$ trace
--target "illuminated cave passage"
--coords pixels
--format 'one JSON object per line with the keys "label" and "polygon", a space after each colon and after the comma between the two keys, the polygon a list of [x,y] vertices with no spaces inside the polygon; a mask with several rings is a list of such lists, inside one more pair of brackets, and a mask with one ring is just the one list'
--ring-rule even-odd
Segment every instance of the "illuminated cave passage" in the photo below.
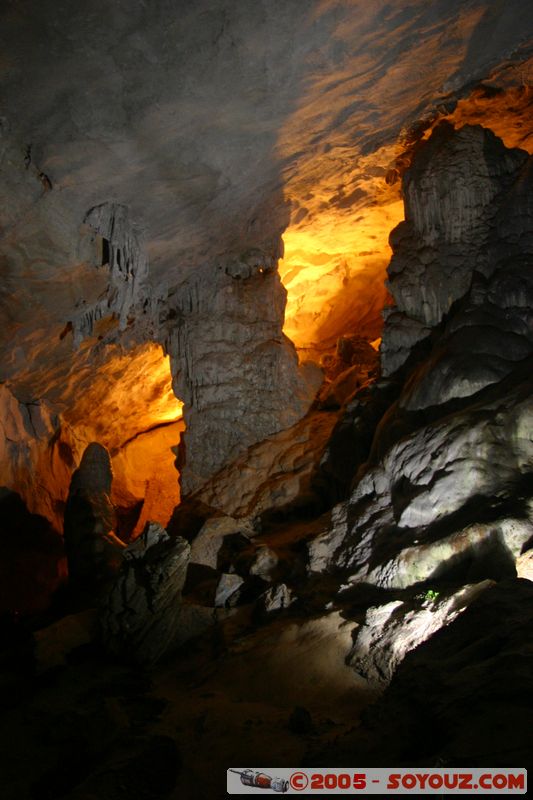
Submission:
{"label": "illuminated cave passage", "polygon": [[[184,430],[182,414],[183,404],[176,399],[172,389],[169,361],[158,345],[147,345],[123,353],[113,347],[96,370],[79,369],[92,343],[87,341],[74,356],[74,366],[67,380],[45,400],[31,404],[19,402],[7,387],[3,388],[5,416],[2,444],[2,482],[6,515],[11,508],[11,523],[28,541],[25,547],[31,550],[31,564],[41,552],[43,578],[34,582],[29,575],[27,581],[34,589],[22,592],[15,586],[11,595],[5,584],[10,585],[13,565],[25,561],[15,538],[12,544],[12,555],[4,560],[5,579],[2,600],[2,611],[21,611],[42,605],[65,574],[64,555],[57,534],[63,531],[63,519],[72,476],[89,444],[95,441],[108,450],[113,477],[109,499],[113,510],[111,526],[114,534],[125,541],[139,536],[148,520],[167,525],[180,499],[178,475],[175,464],[179,442]],[[34,538],[23,529],[31,521]],[[45,541],[52,542],[48,564]]]}
{"label": "illuminated cave passage", "polygon": [[390,768],[531,768],[533,645],[533,17],[527,3],[332,0],[180,3],[136,0],[59,5],[51,0],[17,0],[0,10],[2,112],[0,132],[0,773],[5,800],[113,800],[127,796],[155,800],[216,800],[267,768],[282,787],[284,771],[368,765]]}
{"label": "illuminated cave passage", "polygon": [[[410,165],[413,155],[439,122],[445,120],[456,126],[480,124],[492,130],[509,148],[518,147],[533,153],[533,144],[530,122],[532,91],[519,68],[498,83],[481,81],[458,101],[443,103],[403,130],[395,143],[377,150],[369,156],[357,158],[347,167],[332,155],[322,156],[289,183],[285,193],[291,209],[289,224],[283,235],[284,255],[279,265],[281,279],[288,293],[284,332],[295,344],[302,358],[320,359],[320,355],[333,349],[340,336],[357,335],[369,341],[376,341],[382,333],[382,308],[392,302],[386,288],[386,270],[392,255],[388,240],[391,231],[403,220],[404,213],[401,195],[401,178]],[[514,85],[517,72],[520,77],[520,85]]]}

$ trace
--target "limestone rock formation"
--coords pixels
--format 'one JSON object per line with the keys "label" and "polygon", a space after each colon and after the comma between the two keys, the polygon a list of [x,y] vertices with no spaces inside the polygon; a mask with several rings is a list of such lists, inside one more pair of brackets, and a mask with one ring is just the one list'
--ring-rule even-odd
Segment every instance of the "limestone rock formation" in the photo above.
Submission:
{"label": "limestone rock formation", "polygon": [[217,586],[214,603],[216,607],[226,607],[226,605],[232,605],[238,598],[239,591],[244,583],[244,578],[234,573],[223,573]]}
{"label": "limestone rock formation", "polygon": [[222,470],[195,495],[196,500],[236,518],[254,518],[307,506],[320,506],[321,495],[316,483],[319,463],[338,415],[333,412],[312,412],[291,428],[269,437],[265,441],[253,446],[232,464]]}
{"label": "limestone rock formation", "polygon": [[125,545],[115,534],[116,524],[115,511],[110,499],[112,480],[112,473],[109,455],[106,449],[94,441],[86,448],[78,468],[73,475],[65,511],[64,538],[69,570],[69,580],[72,586],[83,591],[99,593],[120,568]]}
{"label": "limestone rock formation", "polygon": [[364,623],[355,633],[354,645],[347,661],[357,673],[374,685],[387,685],[405,656],[443,627],[449,624],[482,592],[491,585],[491,581],[485,581],[479,584],[467,585],[458,590],[439,593],[430,590],[418,594],[408,602],[398,600],[376,607],[370,607],[367,611]]}
{"label": "limestone rock formation", "polygon": [[377,428],[365,469],[348,500],[333,509],[331,530],[310,544],[310,569],[319,571],[327,565],[348,570],[355,581],[363,578],[380,586],[399,587],[446,576],[466,582],[472,561],[479,566],[471,580],[515,574],[515,563],[532,535],[528,481],[533,461],[532,441],[529,432],[532,417],[531,340],[528,293],[533,223],[530,198],[533,194],[531,159],[523,151],[507,150],[490,131],[468,126],[456,132],[448,124],[438,127],[427,142],[420,147],[405,178],[406,220],[393,235],[394,255],[389,272],[391,289],[399,309],[387,318],[384,334],[384,371],[392,371],[387,348],[394,346],[397,314],[409,315],[432,333],[424,351],[411,346],[398,399],[384,415]]}
{"label": "limestone rock formation", "polygon": [[314,764],[342,766],[354,751],[369,766],[395,762],[398,766],[429,765],[513,767],[518,763],[531,770],[531,749],[529,745],[531,713],[524,699],[529,696],[533,648],[531,635],[533,587],[529,581],[515,579],[504,581],[486,589],[452,622],[407,655],[381,698],[364,712],[362,723],[358,730],[336,740],[335,745],[314,756]]}
{"label": "limestone rock formation", "polygon": [[185,581],[190,552],[189,544],[181,538],[172,539],[158,524],[148,524],[143,534],[126,548],[122,566],[108,594],[103,600],[100,612],[100,621],[104,645],[113,654],[141,663],[154,663],[179,640],[179,628],[181,612],[181,592]]}
{"label": "limestone rock formation", "polygon": [[390,375],[407,361],[414,348],[436,329],[431,357],[416,378],[416,385],[407,389],[403,405],[412,409],[441,404],[453,398],[469,396],[508,374],[518,362],[532,352],[533,344],[529,323],[529,279],[524,260],[531,251],[531,223],[530,200],[532,188],[530,159],[524,151],[507,149],[490,130],[466,126],[456,132],[450,123],[442,122],[419,151],[404,177],[405,219],[390,236],[394,253],[389,269],[389,288],[397,305],[387,311],[382,348],[383,375]]}
{"label": "limestone rock formation", "polygon": [[[225,539],[230,548],[235,552],[249,543],[249,539],[256,533],[253,527],[247,520],[237,520],[231,517],[221,516],[214,516],[206,521],[192,542],[190,558],[191,563],[200,564],[214,569],[223,568],[225,555],[224,548]],[[237,547],[231,547],[229,540],[235,544],[238,539]]]}
{"label": "limestone rock formation", "polygon": [[[533,565],[533,175],[531,6],[521,0],[415,0],[199,1],[190,2],[16,0],[0,9],[2,111],[0,119],[0,499],[15,492],[60,530],[66,500],[65,541],[72,586],[99,605],[100,635],[111,659],[92,646],[92,614],[65,617],[31,636],[19,619],[21,593],[10,594],[0,651],[1,732],[15,747],[1,748],[6,797],[222,796],[216,782],[229,763],[260,763],[265,750],[299,764],[306,748],[335,743],[325,763],[444,763],[529,762],[532,587]],[[60,578],[61,540],[39,520],[36,532],[52,553],[47,570],[36,546],[19,574],[46,578],[46,603]],[[31,536],[12,546],[19,529],[10,526],[3,550],[15,565]],[[27,690],[27,651],[34,645],[36,668],[49,671]],[[390,688],[360,727],[356,714],[390,680]],[[160,671],[141,669],[201,634]],[[385,288],[386,236],[402,217],[402,193],[406,218],[389,236],[393,254]],[[62,613],[72,594],[58,594],[50,613]],[[174,455],[187,508],[174,510],[180,499]],[[151,674],[163,698],[146,695]],[[375,350],[383,329],[380,374]]]}
{"label": "limestone rock formation", "polygon": [[287,608],[295,602],[296,598],[293,592],[283,583],[272,585],[258,600],[258,606],[260,613],[267,615],[282,611]]}
{"label": "limestone rock formation", "polygon": [[276,258],[275,254],[263,254],[258,265],[242,274],[220,267],[214,270],[201,270],[180,288],[171,306],[173,321],[165,343],[173,365],[175,393],[185,402],[185,420],[187,428],[184,436],[183,455],[179,464],[182,491],[185,496],[196,490],[224,466],[243,454],[249,446],[293,425],[307,412],[322,380],[321,371],[311,366],[298,368],[297,357],[293,345],[281,333],[286,293],[272,264]]}
{"label": "limestone rock formation", "polygon": [[[421,427],[392,446],[375,467],[367,471],[346,502],[340,504],[333,510],[331,530],[310,544],[310,569],[319,571],[327,565],[348,570],[359,579],[365,578],[383,586],[403,586],[460,569],[461,559],[465,568],[476,551],[488,573],[479,577],[490,577],[499,560],[500,568],[518,555],[533,533],[528,484],[528,477],[533,459],[533,445],[529,432],[533,411],[533,387],[529,363],[524,368],[527,377],[518,374],[514,386],[493,387],[486,398],[458,413]],[[483,561],[483,553],[492,549],[495,554]],[[481,519],[486,521],[480,526],[473,526]]]}

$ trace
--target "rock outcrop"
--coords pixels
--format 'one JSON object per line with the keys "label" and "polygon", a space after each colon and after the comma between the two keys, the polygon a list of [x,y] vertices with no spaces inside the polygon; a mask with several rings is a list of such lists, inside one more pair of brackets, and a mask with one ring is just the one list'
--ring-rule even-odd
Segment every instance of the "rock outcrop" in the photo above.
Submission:
{"label": "rock outcrop", "polygon": [[[351,464],[353,484],[343,481],[349,497],[334,507],[329,528],[307,543],[309,574],[329,572],[342,582],[337,601],[349,611],[350,591],[385,591],[385,600],[371,603],[359,618],[349,662],[372,686],[388,684],[405,655],[428,639],[427,648],[441,627],[451,631],[478,594],[489,595],[493,585],[529,573],[533,534],[533,400],[530,284],[532,263],[533,203],[532,159],[521,151],[509,151],[487,130],[466,127],[458,131],[444,124],[420,148],[404,180],[407,219],[392,236],[394,255],[389,269],[390,288],[398,306],[386,315],[382,357],[386,378],[348,405],[328,446],[323,464],[324,474],[338,491],[343,485],[335,471],[335,452],[345,453],[345,463]],[[358,430],[364,435],[352,449],[343,448],[341,432],[353,436]],[[375,423],[372,443],[365,433],[364,421]]]}
{"label": "rock outcrop", "polygon": [[531,228],[532,200],[531,160],[525,151],[507,149],[492,132],[479,126],[465,126],[456,132],[450,123],[442,122],[419,151],[404,177],[405,219],[390,235],[394,254],[388,269],[389,287],[396,304],[387,310],[382,347],[382,369],[385,376],[392,374],[409,360],[416,347],[433,333],[431,355],[406,391],[401,403],[404,408],[417,409],[443,404],[451,399],[471,396],[486,386],[499,381],[533,350],[533,337],[529,310],[532,290],[527,261],[533,251]]}
{"label": "rock outcrop", "polygon": [[483,591],[493,584],[489,581],[484,581],[479,584],[467,585],[456,591],[438,592],[431,590],[419,593],[408,601],[395,600],[380,606],[371,607],[367,610],[364,622],[354,633],[354,646],[347,660],[357,673],[366,679],[370,685],[387,685],[409,651],[413,650],[439,630],[449,624]]}
{"label": "rock outcrop", "polygon": [[431,331],[425,353],[412,346],[407,352],[399,398],[384,415],[375,434],[366,469],[347,502],[334,509],[332,531],[310,545],[310,570],[322,569],[326,563],[381,586],[401,587],[436,578],[465,579],[472,561],[480,567],[471,580],[508,575],[532,536],[529,477],[533,467],[531,355],[533,344],[528,296],[533,232],[533,188],[531,160],[523,151],[507,150],[491,132],[475,126],[455,131],[445,123],[421,146],[405,178],[406,220],[392,236],[395,253],[389,269],[390,288],[399,306],[385,321],[383,364],[386,373],[399,369],[399,362],[391,361],[397,314],[407,315]]}
{"label": "rock outcrop", "polygon": [[532,765],[529,739],[531,712],[527,700],[531,691],[531,671],[533,664],[532,619],[533,586],[528,580],[505,580],[483,591],[460,616],[406,656],[387,689],[377,703],[364,711],[362,723],[357,730],[336,740],[334,746],[313,755],[312,764],[328,766],[349,764],[355,752],[369,766],[393,763],[399,766],[451,766],[514,767],[518,764],[530,770]]}
{"label": "rock outcrop", "polygon": [[116,535],[116,518],[115,511],[110,499],[112,480],[112,473],[109,452],[101,445],[94,441],[86,448],[78,468],[73,475],[65,512],[64,537],[69,573],[69,581],[73,587],[85,592],[99,594],[119,570],[126,545]]}
{"label": "rock outcrop", "polygon": [[104,645],[112,653],[127,660],[142,663],[153,663],[178,642],[180,618],[182,612],[181,593],[185,581],[190,552],[190,545],[181,538],[171,539],[163,528],[156,524],[148,524],[143,534],[125,549],[122,567],[101,606],[100,621]]}
{"label": "rock outcrop", "polygon": [[320,507],[323,500],[319,470],[319,464],[338,416],[334,411],[312,411],[291,428],[280,432],[251,447],[233,463],[219,471],[213,478],[195,494],[194,499],[235,518],[256,518],[294,511],[299,508]]}

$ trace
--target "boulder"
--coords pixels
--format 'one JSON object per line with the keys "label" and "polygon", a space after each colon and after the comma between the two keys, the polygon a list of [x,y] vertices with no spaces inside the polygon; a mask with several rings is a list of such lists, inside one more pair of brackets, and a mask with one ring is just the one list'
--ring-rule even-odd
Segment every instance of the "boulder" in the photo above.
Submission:
{"label": "boulder", "polygon": [[533,587],[528,580],[510,579],[489,587],[479,593],[466,610],[406,655],[388,686],[375,704],[367,708],[357,729],[336,739],[334,745],[315,755],[313,765],[342,766],[353,763],[353,753],[370,766],[392,763],[401,766],[426,765],[484,767],[532,767],[530,739],[531,713],[526,701],[533,691]]}
{"label": "boulder", "polygon": [[181,594],[185,581],[190,552],[190,545],[182,538],[171,539],[163,528],[157,523],[149,523],[141,536],[126,548],[122,566],[109,593],[102,603],[100,611],[100,623],[104,645],[112,654],[141,663],[154,663],[178,642],[181,608]]}
{"label": "boulder", "polygon": [[256,553],[249,568],[250,575],[255,575],[260,577],[267,581],[272,581],[276,571],[279,559],[275,551],[266,544],[260,544],[257,548]]}
{"label": "boulder", "polygon": [[393,675],[406,654],[428,639],[437,631],[454,620],[469,604],[477,595],[493,584],[489,580],[478,584],[468,585],[456,591],[438,592],[431,590],[422,591],[409,601],[395,600],[380,606],[368,608],[363,625],[357,629],[353,647],[348,657],[347,661],[360,676],[368,680],[371,685],[385,685],[389,683]]}
{"label": "boulder", "polygon": [[267,615],[284,610],[297,600],[291,589],[286,584],[282,583],[273,586],[264,593],[258,600],[258,606],[261,612]]}
{"label": "boulder", "polygon": [[239,589],[243,586],[244,580],[242,577],[234,573],[227,574],[225,572],[221,577],[216,590],[215,601],[215,606],[224,608],[228,605],[233,605],[238,598]]}
{"label": "boulder", "polygon": [[[228,516],[216,516],[206,521],[192,542],[190,559],[192,563],[200,564],[215,569],[219,568],[224,544],[227,537],[231,537],[236,551],[247,546],[251,537],[255,535],[255,531],[251,523],[246,520],[237,520]],[[238,534],[238,544],[235,538]]]}

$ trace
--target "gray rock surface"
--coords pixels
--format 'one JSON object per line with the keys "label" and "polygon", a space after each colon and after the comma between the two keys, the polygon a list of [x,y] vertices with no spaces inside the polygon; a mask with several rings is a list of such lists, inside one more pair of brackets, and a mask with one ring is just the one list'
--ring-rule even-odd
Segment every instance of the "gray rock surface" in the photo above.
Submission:
{"label": "gray rock surface", "polygon": [[231,517],[223,516],[209,518],[204,524],[192,542],[190,559],[192,563],[199,564],[216,569],[222,566],[224,540],[228,537],[239,535],[242,543],[241,547],[245,547],[249,539],[255,535],[255,531],[252,525],[246,520],[237,520]]}
{"label": "gray rock surface", "polygon": [[194,496],[197,500],[230,516],[249,519],[320,503],[320,493],[317,494],[316,479],[320,460],[338,416],[333,412],[320,412],[312,411],[292,428],[269,437],[265,441],[253,446],[232,464],[224,468]]}
{"label": "gray rock surface", "polygon": [[390,236],[394,254],[389,267],[389,288],[397,304],[387,311],[382,345],[382,367],[385,375],[392,374],[415,353],[416,346],[438,328],[430,356],[407,387],[401,402],[402,407],[413,410],[442,404],[452,399],[471,396],[488,385],[499,381],[533,350],[528,299],[531,290],[527,262],[531,254],[531,197],[533,193],[530,159],[524,151],[507,149],[491,131],[478,127],[465,126],[456,132],[448,122],[442,122],[420,149],[404,177],[405,219]]}
{"label": "gray rock surface", "polygon": [[125,659],[141,663],[153,663],[180,641],[181,592],[185,581],[191,546],[181,538],[171,539],[163,528],[156,524],[148,524],[143,534],[126,548],[121,569],[107,596],[103,600],[100,611],[100,621],[103,643],[110,652]]}
{"label": "gray rock surface", "polygon": [[533,461],[530,427],[533,413],[531,371],[531,325],[528,301],[531,248],[533,183],[530,158],[523,151],[507,150],[489,130],[466,126],[458,131],[442,123],[418,151],[403,183],[406,195],[406,220],[392,236],[394,254],[389,271],[391,288],[399,308],[387,317],[383,341],[393,348],[398,315],[432,329],[430,351],[417,366],[416,346],[410,352],[411,364],[397,402],[383,416],[377,428],[366,466],[347,501],[333,510],[331,530],[309,544],[309,568],[312,573],[328,567],[350,570],[354,579],[364,579],[381,586],[401,588],[431,578],[467,572],[470,561],[477,563],[480,571],[471,580],[515,574],[515,564],[532,533],[528,478]]}
{"label": "gray rock surface", "polygon": [[280,583],[273,586],[259,598],[258,603],[260,610],[266,615],[282,611],[287,608],[295,602],[296,598],[294,594],[286,584]]}
{"label": "gray rock surface", "polygon": [[[185,402],[185,420],[187,429],[183,438],[183,451],[179,461],[182,491],[185,496],[196,490],[224,466],[243,454],[248,447],[283,429],[289,428],[305,415],[322,381],[321,371],[311,366],[299,368],[294,346],[281,333],[286,293],[275,270],[268,267],[256,269],[250,277],[231,276],[220,266],[214,270],[201,270],[181,287],[172,308],[178,323],[173,326],[166,341],[166,348],[171,357],[175,394]],[[262,261],[270,263],[275,257],[264,253]]]}
{"label": "gray rock surface", "polygon": [[221,577],[216,589],[215,602],[215,606],[223,608],[232,603],[232,598],[236,599],[237,594],[244,583],[244,579],[239,575],[235,574],[228,574],[224,573]]}
{"label": "gray rock surface", "polygon": [[[392,446],[377,466],[368,470],[353,491],[348,501],[337,505],[333,511],[331,530],[309,544],[311,571],[320,571],[327,567],[347,569],[360,579],[371,579],[384,586],[404,586],[440,571],[440,576],[456,567],[462,551],[467,559],[475,541],[499,542],[501,555],[519,550],[530,534],[531,518],[527,480],[533,461],[533,445],[529,432],[533,411],[533,386],[530,377],[518,376],[514,386],[491,389],[492,396],[458,413],[421,427]],[[484,517],[488,523],[480,528],[467,528]]]}
{"label": "gray rock surface", "polygon": [[314,765],[340,765],[347,764],[355,751],[366,764],[379,766],[386,762],[408,767],[415,765],[514,767],[518,763],[531,770],[531,749],[529,743],[531,711],[525,700],[531,693],[533,646],[531,635],[533,587],[529,581],[515,579],[504,581],[485,590],[452,622],[407,655],[381,698],[364,712],[362,723],[357,730],[336,740],[335,745],[314,756]]}
{"label": "gray rock surface", "polygon": [[408,602],[397,600],[378,607],[371,607],[367,610],[364,624],[355,632],[354,645],[347,661],[357,673],[369,681],[371,685],[387,685],[407,653],[416,648],[443,627],[451,623],[479,594],[492,585],[492,581],[486,581],[479,584],[467,585],[456,591],[449,591],[444,594],[438,593],[435,598],[430,592],[423,592]]}

